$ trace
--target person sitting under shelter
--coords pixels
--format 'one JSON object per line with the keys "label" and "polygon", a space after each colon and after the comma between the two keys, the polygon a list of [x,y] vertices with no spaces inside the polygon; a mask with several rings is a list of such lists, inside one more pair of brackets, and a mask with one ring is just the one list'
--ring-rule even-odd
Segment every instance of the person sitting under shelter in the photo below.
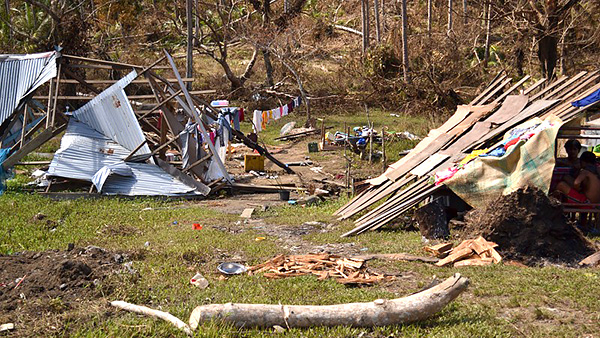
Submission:
{"label": "person sitting under shelter", "polygon": [[579,160],[581,168],[579,171],[572,184],[566,181],[561,181],[557,186],[557,190],[566,195],[572,202],[591,203],[600,203],[600,180],[596,164],[596,157],[594,153],[587,151],[580,156]]}
{"label": "person sitting under shelter", "polygon": [[[565,143],[564,147],[567,154],[567,158],[556,159],[556,167],[565,167],[561,178],[559,179],[564,181],[571,186],[573,187],[574,181],[578,174],[581,167],[579,157],[579,153],[582,147],[580,142],[574,139],[570,139]],[[568,169],[568,173],[566,173],[567,167]]]}

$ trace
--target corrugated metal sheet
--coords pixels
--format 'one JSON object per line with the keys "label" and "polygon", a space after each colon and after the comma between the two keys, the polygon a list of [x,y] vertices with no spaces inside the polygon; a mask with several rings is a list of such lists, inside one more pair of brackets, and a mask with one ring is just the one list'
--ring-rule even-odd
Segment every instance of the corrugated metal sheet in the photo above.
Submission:
{"label": "corrugated metal sheet", "polygon": [[[137,77],[136,71],[133,71],[98,95],[84,106],[72,113],[75,118],[91,127],[102,134],[108,137],[130,151],[134,150],[140,144],[146,139],[144,135],[124,90],[127,85]],[[147,144],[135,153],[138,156],[151,153]]]}
{"label": "corrugated metal sheet", "polygon": [[71,119],[64,135],[61,141],[61,147],[55,154],[48,171],[48,175],[90,181],[94,174],[104,166],[114,164],[123,160],[131,151],[126,149],[114,141],[94,130],[85,124],[81,122]]}
{"label": "corrugated metal sheet", "polygon": [[[48,171],[48,175],[90,181],[96,172],[105,166],[121,162],[131,151],[83,123],[72,119],[69,123],[67,130],[61,141],[61,147],[55,154]],[[126,176],[112,175],[106,180],[102,189],[102,193],[112,195],[147,196],[163,195],[168,196],[194,195],[198,194],[193,187],[187,186],[173,177],[157,166],[152,164],[127,162],[126,164],[132,169],[133,176]]]}
{"label": "corrugated metal sheet", "polygon": [[194,188],[188,186],[179,181],[156,165],[145,163],[139,163],[127,162],[127,164],[132,170],[133,176],[110,175],[105,182],[102,191],[103,194],[112,195],[146,196],[174,196],[199,195],[200,193],[196,192]]}
{"label": "corrugated metal sheet", "polygon": [[57,52],[49,52],[47,53],[42,53],[23,55],[0,55],[0,124],[10,117],[19,104],[22,99],[46,82],[57,75],[56,58]]}

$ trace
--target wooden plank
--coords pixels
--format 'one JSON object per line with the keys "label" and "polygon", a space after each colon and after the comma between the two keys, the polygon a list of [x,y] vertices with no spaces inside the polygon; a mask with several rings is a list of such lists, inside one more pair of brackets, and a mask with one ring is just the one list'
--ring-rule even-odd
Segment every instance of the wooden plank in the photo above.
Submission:
{"label": "wooden plank", "polygon": [[524,77],[514,85],[493,101],[494,103],[498,103],[502,101],[502,100],[528,80],[531,77],[528,75]]}
{"label": "wooden plank", "polygon": [[394,253],[392,254],[374,254],[362,255],[351,257],[354,259],[368,260],[377,259],[383,260],[402,261],[419,261],[429,263],[436,263],[440,259],[432,257],[419,256],[403,253]]}
{"label": "wooden plank", "polygon": [[8,157],[2,164],[4,171],[12,167],[23,158],[32,151],[36,149],[46,142],[66,129],[67,124],[65,124],[53,130],[49,129],[44,130],[34,138],[25,144],[19,149]]}
{"label": "wooden plank", "polygon": [[[589,74],[585,71],[582,71],[555,89],[549,93],[543,96],[544,99],[550,99],[555,95],[559,93],[569,86],[582,78],[587,74]],[[590,77],[594,75],[595,73],[590,73]]]}
{"label": "wooden plank", "polygon": [[[94,84],[105,85],[111,85],[115,84],[118,80],[112,80],[94,79],[82,80],[90,85]],[[69,74],[73,79],[64,79],[61,83],[72,84],[79,84],[86,85]],[[150,82],[146,79],[137,79],[130,82],[130,83],[135,84],[149,84]],[[182,78],[183,82],[190,83],[194,82],[194,78]],[[171,78],[167,78],[168,81],[172,83],[177,83],[177,79]],[[73,72],[68,71],[71,73]]]}
{"label": "wooden plank", "polygon": [[507,85],[512,81],[512,78],[508,78],[502,82],[496,89],[492,91],[479,102],[478,105],[482,105],[484,104],[495,95],[499,92]]}
{"label": "wooden plank", "polygon": [[281,191],[288,191],[292,192],[297,191],[306,191],[306,188],[294,187],[281,186],[261,185],[255,185],[239,183],[233,183],[229,185],[238,191],[262,192],[267,193],[277,193]]}
{"label": "wooden plank", "polygon": [[[491,84],[486,87],[486,89],[470,102],[470,105],[476,105],[481,103],[481,99],[486,96],[493,90],[503,81],[508,77],[505,75],[503,75],[499,77],[497,76],[495,80],[493,80]],[[499,75],[502,73],[500,71]]]}
{"label": "wooden plank", "polygon": [[494,124],[501,124],[506,122],[523,110],[529,102],[529,98],[525,95],[511,95],[506,98],[498,110],[484,120],[487,122],[490,122]]}
{"label": "wooden plank", "polygon": [[[58,101],[59,100],[91,100],[96,96],[57,96]],[[147,95],[129,95],[127,96],[129,100],[146,100],[155,99],[154,95],[149,94]],[[192,95],[213,94],[217,92],[214,90],[197,90],[195,91],[191,91],[190,94]],[[34,96],[33,99],[41,100],[47,98],[43,96]]]}
{"label": "wooden plank", "polygon": [[523,93],[524,95],[528,95],[533,91],[546,82],[546,78],[542,78],[526,89]]}
{"label": "wooden plank", "polygon": [[581,261],[580,260],[579,265],[586,266],[596,266],[600,264],[600,252],[597,252],[587,257]]}
{"label": "wooden plank", "polygon": [[455,262],[453,267],[472,266],[483,266],[492,265],[495,261],[491,258],[474,258],[472,259],[467,259]]}
{"label": "wooden plank", "polygon": [[244,209],[240,216],[241,218],[245,218],[247,219],[251,218],[254,211],[254,208],[247,208],[245,209]]}
{"label": "wooden plank", "polygon": [[469,247],[465,248],[463,248],[459,250],[456,249],[451,252],[451,254],[434,264],[441,267],[453,263],[464,258],[469,257],[473,255],[473,250]]}
{"label": "wooden plank", "polygon": [[441,243],[436,245],[425,247],[424,248],[425,251],[431,253],[437,257],[448,251],[453,247],[453,243],[447,242],[449,243]]}
{"label": "wooden plank", "polygon": [[557,86],[559,85],[568,79],[568,77],[567,76],[563,76],[558,79],[552,82],[545,88],[530,98],[530,101],[533,102],[547,93]]}
{"label": "wooden plank", "polygon": [[205,196],[209,194],[211,190],[208,186],[194,179],[188,175],[182,172],[167,162],[162,160],[159,158],[155,158],[156,164],[168,173],[185,184],[196,189],[200,193]]}

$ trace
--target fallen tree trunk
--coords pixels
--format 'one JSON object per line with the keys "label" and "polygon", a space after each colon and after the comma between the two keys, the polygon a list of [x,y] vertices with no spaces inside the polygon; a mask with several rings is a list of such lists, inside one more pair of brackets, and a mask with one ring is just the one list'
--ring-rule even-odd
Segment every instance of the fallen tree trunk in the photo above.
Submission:
{"label": "fallen tree trunk", "polygon": [[112,301],[110,304],[113,306],[123,310],[133,312],[144,315],[161,319],[171,323],[179,329],[184,331],[187,335],[192,336],[192,332],[190,328],[186,323],[174,316],[166,312],[161,311],[149,308],[144,306],[136,305],[122,301]]}
{"label": "fallen tree trunk", "polygon": [[470,281],[458,273],[443,282],[427,290],[402,298],[390,300],[379,299],[368,303],[354,303],[323,306],[270,305],[264,304],[215,304],[199,306],[195,308],[190,317],[190,327],[194,330],[203,322],[214,320],[230,323],[238,327],[272,327],[276,325],[289,328],[298,327],[329,326],[341,326],[368,327],[401,324],[423,320],[434,315],[466,289]]}

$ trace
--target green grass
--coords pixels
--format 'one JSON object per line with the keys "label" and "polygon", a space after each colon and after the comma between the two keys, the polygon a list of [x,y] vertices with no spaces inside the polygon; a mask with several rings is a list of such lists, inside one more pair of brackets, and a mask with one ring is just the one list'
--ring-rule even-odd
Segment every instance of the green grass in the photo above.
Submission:
{"label": "green grass", "polygon": [[[572,336],[600,334],[597,322],[600,318],[600,305],[596,296],[600,291],[600,271],[592,269],[574,269],[561,267],[523,268],[501,265],[487,267],[439,268],[424,263],[369,261],[370,268],[400,276],[394,282],[368,287],[346,287],[331,280],[320,281],[311,276],[270,281],[262,276],[241,276],[220,280],[215,268],[219,261],[233,259],[255,264],[284,252],[271,235],[259,243],[253,239],[263,234],[251,224],[241,225],[242,231],[232,233],[222,230],[223,226],[233,226],[240,218],[185,202],[174,201],[168,202],[146,199],[129,200],[113,199],[53,201],[44,197],[10,191],[0,198],[0,253],[7,254],[28,250],[65,249],[69,242],[78,246],[95,245],[114,250],[125,250],[135,255],[134,268],[140,272],[138,277],[123,273],[116,274],[103,281],[100,290],[107,293],[106,298],[85,301],[60,315],[43,314],[35,332],[39,335],[51,322],[55,329],[45,334],[88,337],[105,336],[183,336],[179,331],[160,321],[110,309],[105,301],[119,299],[168,311],[180,318],[187,319],[194,306],[212,303],[236,302],[281,304],[332,304],[346,302],[371,301],[377,298],[400,297],[419,290],[435,276],[445,278],[458,271],[471,279],[468,290],[437,316],[426,321],[409,325],[364,329],[342,327],[299,329],[290,330],[286,335],[313,337],[327,336],[340,337],[357,336],[364,332],[368,336],[496,337],[521,335],[532,336]],[[370,232],[357,237],[339,238],[340,234],[352,227],[351,221],[337,222],[330,214],[346,201],[338,200],[307,208],[283,206],[256,213],[254,217],[263,219],[268,227],[295,227],[309,220],[333,224],[332,230],[304,235],[302,239],[317,246],[326,243],[351,243],[369,253],[385,253],[404,252],[423,254],[420,236],[417,232],[397,231]],[[199,328],[196,335],[200,337],[229,336],[271,336],[271,330],[243,330],[218,323],[207,323]],[[189,285],[189,278],[198,270],[210,281],[210,287],[202,290]],[[36,213],[43,213],[58,224],[56,231],[50,231],[32,218]],[[199,231],[191,229],[194,222],[201,222],[205,227]]]}

